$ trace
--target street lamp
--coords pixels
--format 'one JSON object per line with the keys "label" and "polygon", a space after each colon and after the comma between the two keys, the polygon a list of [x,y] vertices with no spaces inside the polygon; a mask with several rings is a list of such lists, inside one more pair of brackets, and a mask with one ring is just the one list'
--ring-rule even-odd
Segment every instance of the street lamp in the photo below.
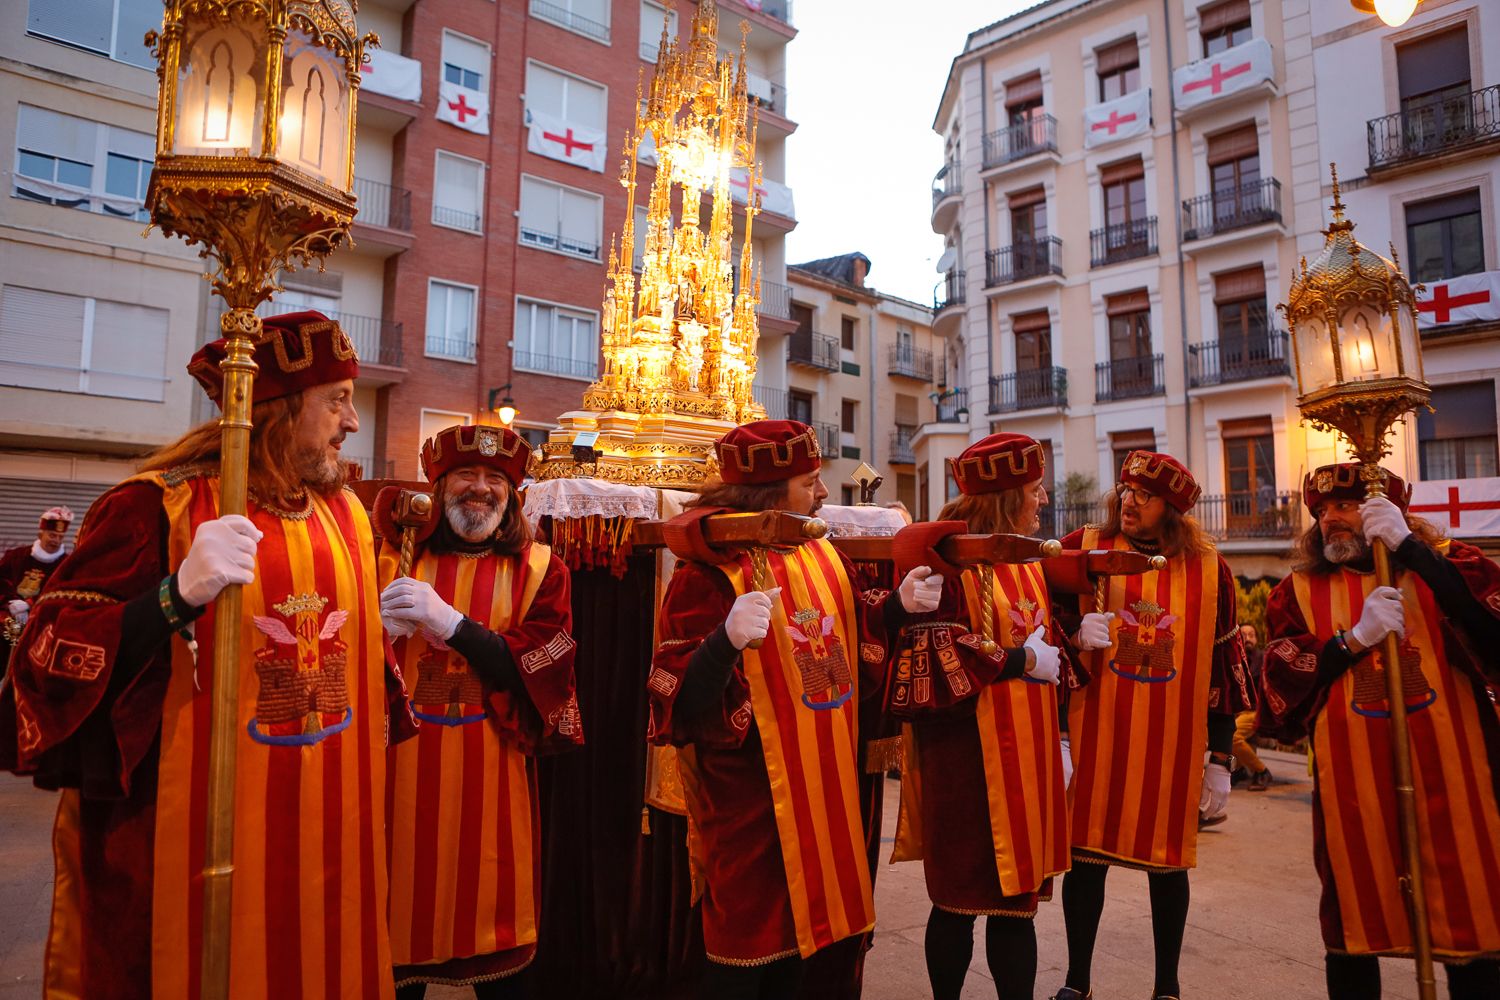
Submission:
{"label": "street lamp", "polygon": [[510,427],[519,413],[510,394],[512,387],[512,383],[506,383],[504,386],[490,390],[488,397],[488,408],[491,412],[495,413],[503,426]]}
{"label": "street lamp", "polygon": [[1361,13],[1378,15],[1388,27],[1399,27],[1408,21],[1422,0],[1350,0],[1351,6]]}
{"label": "street lamp", "polygon": [[[1325,246],[1310,266],[1304,257],[1300,273],[1294,272],[1283,311],[1291,328],[1301,415],[1316,428],[1342,433],[1358,461],[1367,496],[1384,496],[1387,483],[1378,462],[1390,451],[1390,430],[1405,414],[1428,404],[1431,387],[1424,381],[1416,319],[1416,291],[1400,269],[1393,246],[1389,260],[1360,245],[1351,234],[1355,224],[1344,217],[1335,166],[1330,165],[1333,176],[1333,221],[1325,232]],[[1412,928],[1420,998],[1431,1000],[1435,987],[1413,786],[1410,743],[1397,637],[1393,632],[1381,647],[1390,710],[1392,756],[1404,862],[1403,887]],[[1378,539],[1372,543],[1377,585],[1389,587],[1392,581],[1388,550]]]}
{"label": "street lamp", "polygon": [[[255,308],[274,294],[278,272],[320,262],[344,241],[357,208],[352,191],[357,93],[365,46],[379,39],[357,36],[354,0],[281,0],[269,4],[236,0],[166,0],[162,28],[144,39],[158,61],[159,91],[156,158],[146,199],[153,223],[165,233],[202,246],[201,255],[210,260],[212,287],[228,306],[219,323],[227,343],[221,428],[220,514],[245,514],[249,439],[255,367],[251,352],[263,333]],[[204,874],[202,994],[208,1000],[227,998],[241,602],[240,587],[229,586],[217,597]]]}

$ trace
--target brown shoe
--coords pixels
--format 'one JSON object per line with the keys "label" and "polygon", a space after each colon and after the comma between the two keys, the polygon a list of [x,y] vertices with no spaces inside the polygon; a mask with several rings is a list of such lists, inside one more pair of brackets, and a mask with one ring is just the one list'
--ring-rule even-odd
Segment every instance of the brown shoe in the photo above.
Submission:
{"label": "brown shoe", "polygon": [[1082,993],[1071,987],[1063,986],[1050,1000],[1092,1000],[1092,993],[1091,988],[1087,993]]}
{"label": "brown shoe", "polygon": [[1200,818],[1198,824],[1200,830],[1221,824],[1227,821],[1228,817],[1227,811],[1212,817],[1205,818],[1200,812]]}
{"label": "brown shoe", "polygon": [[1254,792],[1266,790],[1272,782],[1272,777],[1269,768],[1265,768],[1250,777],[1246,784],[1246,790]]}

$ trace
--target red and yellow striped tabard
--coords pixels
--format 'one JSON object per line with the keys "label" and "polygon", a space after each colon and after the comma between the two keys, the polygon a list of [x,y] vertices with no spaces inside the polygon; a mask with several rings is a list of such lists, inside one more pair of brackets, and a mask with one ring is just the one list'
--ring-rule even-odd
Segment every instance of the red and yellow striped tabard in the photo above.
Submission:
{"label": "red and yellow striped tabard", "polygon": [[[392,952],[397,965],[416,965],[491,954],[533,944],[537,941],[539,837],[535,764],[486,712],[486,701],[499,717],[516,710],[508,693],[488,694],[461,654],[418,633],[393,643],[420,727],[416,736],[390,749],[389,803]],[[533,543],[524,557],[420,553],[410,576],[427,582],[456,609],[494,632],[503,632],[524,620],[549,566],[550,548]],[[380,555],[380,577],[384,584],[395,577],[399,553],[387,546]]]}
{"label": "red and yellow striped tabard", "polygon": [[[1401,647],[1403,669],[1409,676],[1407,706],[1422,863],[1434,952],[1440,956],[1500,955],[1500,808],[1478,713],[1495,711],[1492,705],[1480,703],[1468,678],[1449,666],[1437,628],[1442,615],[1432,592],[1415,573],[1402,572],[1397,585],[1403,593],[1408,634]],[[1345,952],[1359,954],[1412,954],[1412,940],[1396,872],[1401,861],[1383,656],[1379,648],[1336,680],[1312,728],[1313,753],[1328,871],[1334,880]],[[1375,576],[1342,571],[1331,574],[1293,574],[1296,602],[1313,634],[1322,642],[1355,623]]]}
{"label": "red and yellow striped tabard", "polygon": [[[996,874],[1006,898],[1037,893],[1047,879],[1068,869],[1070,860],[1067,805],[1060,752],[1056,689],[1051,684],[1022,677],[986,685],[976,693],[974,720],[982,753],[983,776]],[[1037,627],[1050,624],[1050,598],[1039,564],[993,566],[993,636],[1001,647],[1020,647]],[[920,821],[923,775],[929,780],[943,780],[921,766],[923,727],[909,726],[905,730],[914,741],[911,752],[918,763],[902,775],[902,860],[922,857],[929,869],[944,862],[926,850]],[[983,616],[978,571],[970,569],[960,577],[967,623],[978,623]],[[971,632],[980,634],[979,625],[971,624]],[[945,901],[934,894],[934,901],[942,907]]]}
{"label": "red and yellow striped tabard", "polygon": [[[767,560],[775,585],[781,588],[779,604],[773,605],[770,630],[761,649],[744,649],[742,657],[769,780],[799,952],[804,957],[837,941],[873,928],[874,906],[858,798],[857,733],[859,633],[855,590],[830,543],[819,539],[788,550],[769,550]],[[721,566],[738,596],[755,589],[749,555]],[[700,781],[692,748],[686,748],[681,761],[690,810]]]}
{"label": "red and yellow striped tabard", "polygon": [[[1117,614],[1110,627],[1114,643],[1108,649],[1083,654],[1093,680],[1070,698],[1069,729],[1074,771],[1070,792],[1073,849],[1079,858],[1148,868],[1182,869],[1195,867],[1198,811],[1204,761],[1219,580],[1218,556],[1212,554],[1173,557],[1161,571],[1110,578],[1106,609]],[[1099,531],[1087,527],[1080,546],[1085,550],[1099,548]],[[1129,549],[1128,539],[1119,534],[1112,539],[1114,549]],[[1092,596],[1080,599],[1083,612],[1094,611]]]}
{"label": "red and yellow striped tabard", "polygon": [[[307,518],[282,518],[251,505],[250,518],[264,534],[257,553],[256,581],[243,590],[236,759],[230,983],[236,1000],[393,998],[388,934],[385,826],[385,693],[372,537],[365,512],[349,492],[326,499],[314,497]],[[172,667],[163,712],[155,840],[152,973],[154,997],[199,997],[204,841],[215,609],[212,605],[195,624],[198,664],[181,638],[172,639]],[[218,515],[218,478],[198,477],[179,482],[151,473],[163,489],[171,567],[181,565],[197,526]]]}

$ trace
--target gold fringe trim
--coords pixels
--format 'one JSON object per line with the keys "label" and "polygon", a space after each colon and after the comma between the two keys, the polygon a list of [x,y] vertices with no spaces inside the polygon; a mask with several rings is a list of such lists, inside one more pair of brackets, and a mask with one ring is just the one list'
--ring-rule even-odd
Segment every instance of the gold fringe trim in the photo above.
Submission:
{"label": "gold fringe trim", "polygon": [[708,960],[722,965],[738,967],[753,967],[765,965],[786,958],[799,955],[800,951],[797,947],[768,956],[751,959],[738,959],[721,957],[710,954],[707,955]]}
{"label": "gold fringe trim", "polygon": [[1082,863],[1114,866],[1151,873],[1165,873],[1192,870],[1183,866],[1163,866],[1121,858],[1084,848],[1074,847],[1072,853],[1074,863]]}
{"label": "gold fringe trim", "polygon": [[535,961],[536,947],[534,942],[531,946],[531,953],[522,964],[495,974],[463,979],[457,979],[441,977],[423,977],[419,975],[409,976],[394,983],[397,988],[418,983],[441,985],[462,986],[495,981],[511,977],[525,970]]}
{"label": "gold fringe trim", "polygon": [[87,603],[106,604],[120,603],[120,599],[99,592],[84,590],[72,590],[62,589],[45,592],[36,599],[35,604],[39,605],[50,600],[73,600]]}
{"label": "gold fringe trim", "polygon": [[865,745],[865,757],[864,774],[882,774],[894,769],[903,769],[903,737],[898,734],[894,736],[868,741]]}
{"label": "gold fringe trim", "polygon": [[961,915],[1018,917],[1028,919],[1035,919],[1037,909],[1026,910],[997,908],[980,908],[974,909],[950,907],[934,902],[936,908],[944,911]]}

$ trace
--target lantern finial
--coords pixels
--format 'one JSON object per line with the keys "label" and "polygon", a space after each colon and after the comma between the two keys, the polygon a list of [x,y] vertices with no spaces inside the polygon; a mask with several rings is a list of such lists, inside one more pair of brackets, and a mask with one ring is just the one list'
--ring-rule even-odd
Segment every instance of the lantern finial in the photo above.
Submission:
{"label": "lantern finial", "polygon": [[1352,230],[1354,226],[1353,222],[1344,218],[1345,207],[1341,200],[1341,192],[1335,163],[1330,161],[1330,171],[1332,178],[1332,205],[1333,221],[1326,233]]}

